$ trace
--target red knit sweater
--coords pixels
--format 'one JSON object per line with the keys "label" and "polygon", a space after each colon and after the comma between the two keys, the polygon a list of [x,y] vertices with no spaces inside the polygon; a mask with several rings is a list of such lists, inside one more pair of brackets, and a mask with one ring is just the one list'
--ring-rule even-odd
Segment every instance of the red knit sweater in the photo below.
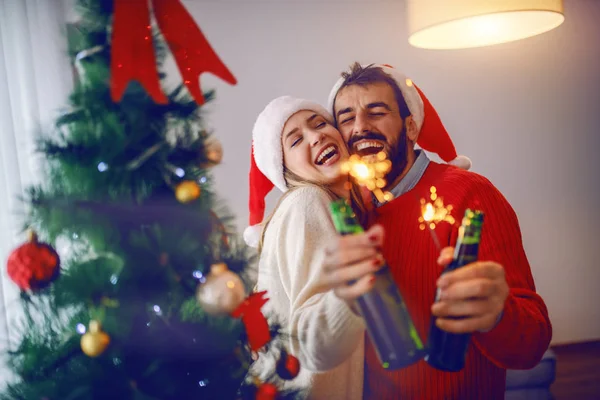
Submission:
{"label": "red knit sweater", "polygon": [[386,371],[381,367],[371,343],[367,337],[365,369],[365,399],[410,399],[427,400],[480,399],[491,400],[504,398],[506,374],[505,369],[527,369],[536,365],[549,345],[552,330],[545,304],[537,294],[523,244],[516,214],[501,193],[485,177],[451,166],[431,162],[417,185],[409,192],[378,208],[376,222],[385,228],[383,253],[399,286],[415,324],[423,340],[427,339],[431,315],[430,309],[435,295],[435,283],[442,270],[436,263],[439,253],[427,229],[420,231],[418,219],[421,214],[419,199],[429,199],[430,187],[434,186],[446,205],[451,204],[456,222],[455,227],[443,221],[435,230],[442,247],[456,244],[457,229],[466,208],[480,209],[485,213],[479,259],[498,262],[504,267],[510,291],[501,320],[494,329],[486,333],[474,333],[468,352],[465,368],[459,372],[445,372],[434,369],[422,360],[400,371]]}

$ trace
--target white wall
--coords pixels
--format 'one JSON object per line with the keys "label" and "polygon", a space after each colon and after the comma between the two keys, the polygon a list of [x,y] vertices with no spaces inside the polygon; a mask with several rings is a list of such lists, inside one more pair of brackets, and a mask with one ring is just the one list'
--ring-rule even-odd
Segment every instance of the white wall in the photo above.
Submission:
{"label": "white wall", "polygon": [[[26,187],[39,181],[40,157],[34,150],[34,139],[41,130],[47,132],[67,100],[72,77],[66,53],[66,40],[64,34],[64,11],[61,0],[21,0],[0,2],[0,266],[0,354],[16,343],[19,332],[14,329],[14,322],[22,315],[18,300],[19,294],[17,286],[6,275],[5,263],[11,251],[25,240],[25,235],[20,234],[22,221],[23,205],[18,198]],[[0,389],[11,374],[3,367],[3,357],[0,361]]]}
{"label": "white wall", "polygon": [[454,51],[428,51],[411,48],[407,43],[403,1],[349,0],[302,1],[298,0],[230,0],[208,1],[186,0],[186,4],[217,52],[238,79],[238,85],[231,86],[209,75],[202,77],[204,88],[217,88],[217,101],[210,108],[209,118],[225,149],[224,163],[215,169],[217,189],[237,216],[241,230],[247,221],[247,181],[251,130],[255,118],[270,99],[283,94],[303,95],[325,103],[330,88],[340,72],[353,61],[390,63],[405,71],[426,93],[441,115],[460,152],[469,156],[474,162],[473,170],[490,178],[511,202],[520,218],[525,245],[539,292],[547,303],[554,326],[554,343],[558,343],[600,338],[600,298],[597,286],[600,281],[600,269],[597,259],[600,192],[598,174],[600,162],[596,156],[600,147],[600,7],[599,0],[566,0],[566,22],[556,30],[537,37],[509,44],[486,48]]}

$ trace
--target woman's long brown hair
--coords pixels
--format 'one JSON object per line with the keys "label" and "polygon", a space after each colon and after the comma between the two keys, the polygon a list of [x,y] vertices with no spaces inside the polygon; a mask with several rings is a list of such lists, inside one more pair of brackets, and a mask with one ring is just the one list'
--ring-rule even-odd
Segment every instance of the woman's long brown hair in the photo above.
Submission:
{"label": "woman's long brown hair", "polygon": [[[273,216],[284,199],[294,191],[302,187],[313,186],[320,188],[328,194],[332,201],[340,198],[340,196],[334,193],[328,186],[321,183],[310,181],[302,178],[288,169],[284,165],[284,176],[289,190],[282,195],[274,208],[263,223],[258,249],[259,255],[262,250],[265,232]],[[365,205],[358,186],[349,180],[351,186],[349,192],[351,205],[355,213],[357,218],[363,227],[366,227],[368,216],[367,209]]]}

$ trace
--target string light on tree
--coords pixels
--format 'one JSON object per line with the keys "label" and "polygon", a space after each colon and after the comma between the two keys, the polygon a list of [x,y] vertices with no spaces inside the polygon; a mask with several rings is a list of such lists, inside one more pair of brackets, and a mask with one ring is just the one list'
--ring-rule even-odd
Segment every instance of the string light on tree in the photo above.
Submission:
{"label": "string light on tree", "polygon": [[100,162],[97,166],[98,171],[100,172],[104,172],[108,170],[108,165],[104,162]]}
{"label": "string light on tree", "polygon": [[78,333],[82,335],[85,334],[87,329],[86,328],[84,324],[80,323],[79,322],[76,326],[76,329]]}
{"label": "string light on tree", "polygon": [[204,276],[200,270],[195,270],[192,274],[192,276],[196,279],[201,283],[203,283],[206,281],[206,277],[204,277]]}

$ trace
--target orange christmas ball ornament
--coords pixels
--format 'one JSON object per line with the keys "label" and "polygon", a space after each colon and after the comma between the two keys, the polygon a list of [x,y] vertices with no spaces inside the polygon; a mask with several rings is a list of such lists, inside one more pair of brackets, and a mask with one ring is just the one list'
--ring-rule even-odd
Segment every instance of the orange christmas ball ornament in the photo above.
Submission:
{"label": "orange christmas ball ornament", "polygon": [[183,181],[176,186],[175,195],[178,201],[185,204],[194,201],[199,198],[201,193],[201,189],[199,185],[194,181]]}

